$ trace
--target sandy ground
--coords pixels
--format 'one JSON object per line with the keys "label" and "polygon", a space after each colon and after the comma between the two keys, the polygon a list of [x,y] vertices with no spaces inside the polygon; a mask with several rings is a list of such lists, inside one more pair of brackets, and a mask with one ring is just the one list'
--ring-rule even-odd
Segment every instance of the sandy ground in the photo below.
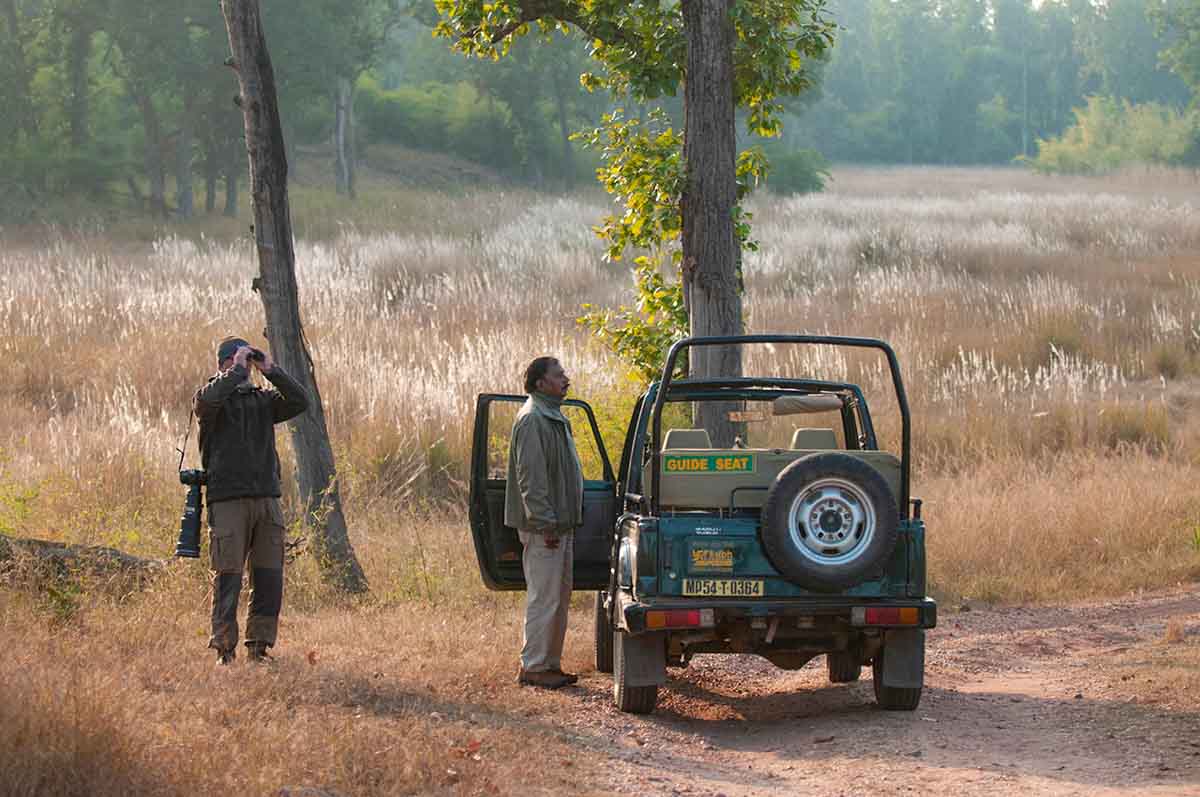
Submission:
{"label": "sandy ground", "polygon": [[1114,601],[1059,607],[947,610],[928,639],[926,688],[915,712],[887,712],[875,708],[868,667],[858,684],[829,685],[821,657],[800,671],[786,672],[751,656],[698,656],[686,670],[673,670],[653,716],[623,715],[612,707],[610,677],[586,672],[577,686],[551,693],[526,687],[515,697],[529,721],[549,728],[581,756],[558,765],[577,768],[576,793],[727,795],[809,794],[903,794],[1200,795],[1200,587]]}

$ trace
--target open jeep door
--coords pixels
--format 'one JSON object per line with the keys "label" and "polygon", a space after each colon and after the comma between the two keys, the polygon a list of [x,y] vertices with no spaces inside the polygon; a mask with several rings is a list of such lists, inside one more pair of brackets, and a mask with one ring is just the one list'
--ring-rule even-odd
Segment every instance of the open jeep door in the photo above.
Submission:
{"label": "open jeep door", "polygon": [[[495,590],[522,590],[526,588],[522,565],[522,547],[516,530],[504,525],[505,491],[511,428],[517,412],[527,399],[524,395],[480,394],[477,399],[472,450],[469,516],[480,572],[486,587]],[[608,586],[613,533],[617,514],[616,480],[592,410],[588,404],[580,400],[566,399],[561,408],[571,423],[584,474],[583,526],[574,532],[574,590],[598,590]]]}

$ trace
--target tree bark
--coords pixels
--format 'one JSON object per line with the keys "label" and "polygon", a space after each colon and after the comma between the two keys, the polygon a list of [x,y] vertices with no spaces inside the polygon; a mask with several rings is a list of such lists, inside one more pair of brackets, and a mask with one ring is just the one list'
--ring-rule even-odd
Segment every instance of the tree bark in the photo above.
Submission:
{"label": "tree bark", "polygon": [[153,215],[165,219],[167,215],[167,206],[165,196],[166,184],[161,123],[152,98],[147,90],[135,89],[133,93],[142,116],[145,141],[144,163],[149,185],[149,194],[150,210]]}
{"label": "tree bark", "polygon": [[204,162],[205,188],[205,214],[215,213],[217,188],[221,172],[220,145],[215,139],[215,133],[211,132],[205,144],[206,150]]}
{"label": "tree bark", "polygon": [[238,208],[238,191],[239,181],[238,176],[242,165],[240,157],[235,158],[230,154],[225,173],[225,200],[223,210],[223,216],[233,218],[237,216]]}
{"label": "tree bark", "polygon": [[176,209],[179,219],[190,219],[194,214],[193,170],[192,169],[194,130],[195,121],[194,102],[188,98],[185,90],[184,106],[180,115],[180,123],[175,145]]}
{"label": "tree bark", "polygon": [[564,84],[562,68],[557,64],[551,66],[557,118],[560,133],[562,141],[563,175],[564,186],[568,187],[574,182],[575,174],[570,126],[568,121],[566,91]]}
{"label": "tree bark", "polygon": [[[733,69],[734,25],[730,14],[733,0],[683,0],[682,9],[687,51],[685,90],[685,131],[684,152],[686,181],[681,203],[682,224],[683,286],[692,336],[737,335],[743,332],[739,247],[735,232],[733,213],[736,201],[736,140]],[[691,378],[740,376],[742,372],[741,350],[734,346],[708,346],[688,350]],[[702,402],[697,406],[696,424],[708,429],[716,447],[730,447],[740,428],[728,419],[728,403]]]}
{"label": "tree bark", "polygon": [[352,117],[353,85],[347,77],[337,77],[334,94],[335,121],[333,133],[333,143],[335,158],[336,192],[353,198],[355,193],[354,182],[353,136]]}
{"label": "tree bark", "polygon": [[16,69],[14,76],[16,85],[17,107],[14,109],[18,127],[31,141],[38,137],[38,118],[32,96],[33,69],[29,62],[27,51],[29,43],[23,34],[21,27],[21,15],[16,0],[8,0],[3,9],[10,39],[10,50]]}
{"label": "tree bark", "polygon": [[72,147],[77,155],[82,153],[88,142],[88,122],[90,110],[89,59],[91,54],[92,36],[92,27],[79,15],[72,19],[68,58],[68,69],[70,90],[68,110],[69,138]]}
{"label": "tree bark", "polygon": [[221,0],[221,5],[227,26],[235,70],[238,75],[247,146],[260,276],[256,283],[265,310],[268,338],[274,358],[305,387],[311,400],[310,409],[289,424],[298,462],[298,483],[310,527],[316,556],[325,579],[344,591],[359,593],[367,591],[366,578],[351,546],[342,509],[336,469],[312,361],[302,332],[287,184],[287,161],[277,102],[274,75],[261,22],[258,0]]}

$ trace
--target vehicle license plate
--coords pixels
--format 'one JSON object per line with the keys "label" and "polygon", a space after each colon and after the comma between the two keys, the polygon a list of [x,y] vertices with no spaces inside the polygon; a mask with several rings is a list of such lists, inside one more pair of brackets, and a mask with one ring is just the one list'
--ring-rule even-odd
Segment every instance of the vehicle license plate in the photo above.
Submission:
{"label": "vehicle license plate", "polygon": [[758,580],[732,579],[703,579],[685,578],[683,586],[683,595],[688,596],[717,597],[762,597],[764,581]]}

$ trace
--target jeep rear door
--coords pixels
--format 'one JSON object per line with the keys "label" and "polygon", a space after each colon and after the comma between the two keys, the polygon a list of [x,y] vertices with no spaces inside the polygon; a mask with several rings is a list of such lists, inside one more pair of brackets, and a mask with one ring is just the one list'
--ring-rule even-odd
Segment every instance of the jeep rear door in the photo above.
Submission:
{"label": "jeep rear door", "polygon": [[[472,450],[469,517],[481,576],[488,587],[494,590],[522,590],[526,587],[522,566],[522,548],[516,530],[504,525],[504,516],[507,464],[512,424],[517,412],[527,399],[524,395],[480,394],[477,399]],[[616,480],[592,410],[584,401],[569,399],[563,403],[563,411],[570,421],[583,468],[584,482],[584,525],[575,531],[574,554],[574,590],[596,590],[607,587],[609,578],[609,561],[617,511]]]}

